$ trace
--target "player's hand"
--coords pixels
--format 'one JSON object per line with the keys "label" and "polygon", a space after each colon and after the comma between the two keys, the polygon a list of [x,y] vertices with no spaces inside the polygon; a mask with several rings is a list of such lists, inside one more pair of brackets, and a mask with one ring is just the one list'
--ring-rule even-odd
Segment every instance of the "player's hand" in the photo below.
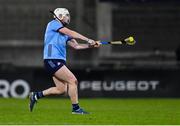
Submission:
{"label": "player's hand", "polygon": [[94,47],[97,48],[101,46],[101,45],[100,41],[95,41]]}
{"label": "player's hand", "polygon": [[90,39],[88,39],[88,44],[91,46],[95,45],[96,43],[94,40]]}

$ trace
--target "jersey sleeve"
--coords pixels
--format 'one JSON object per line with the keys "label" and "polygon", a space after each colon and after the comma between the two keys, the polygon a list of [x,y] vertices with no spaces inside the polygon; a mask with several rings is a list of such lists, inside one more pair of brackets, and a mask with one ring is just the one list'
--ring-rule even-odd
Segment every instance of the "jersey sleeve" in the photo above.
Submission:
{"label": "jersey sleeve", "polygon": [[69,35],[67,41],[69,41],[74,38],[71,37]]}
{"label": "jersey sleeve", "polygon": [[62,28],[64,27],[62,23],[57,21],[54,21],[52,24],[52,29],[53,31],[57,31]]}

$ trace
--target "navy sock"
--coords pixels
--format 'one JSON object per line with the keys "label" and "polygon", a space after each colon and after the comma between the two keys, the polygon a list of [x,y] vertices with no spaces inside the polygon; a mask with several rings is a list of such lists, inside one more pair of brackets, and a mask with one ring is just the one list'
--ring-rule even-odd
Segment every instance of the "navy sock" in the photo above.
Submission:
{"label": "navy sock", "polygon": [[44,92],[41,91],[37,92],[37,99],[39,99],[43,97],[44,97],[43,93]]}
{"label": "navy sock", "polygon": [[75,104],[72,104],[73,110],[78,110],[80,108],[78,104],[79,103]]}

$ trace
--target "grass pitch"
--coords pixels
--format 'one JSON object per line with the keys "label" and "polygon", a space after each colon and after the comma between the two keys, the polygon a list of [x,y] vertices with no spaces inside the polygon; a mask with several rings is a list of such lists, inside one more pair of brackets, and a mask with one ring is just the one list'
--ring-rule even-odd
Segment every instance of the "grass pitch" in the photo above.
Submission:
{"label": "grass pitch", "polygon": [[109,124],[113,125],[117,124],[121,125],[126,124],[130,125],[131,124],[138,124],[136,125],[144,124],[142,125],[149,124],[157,124],[155,125],[166,124],[170,125],[175,124],[180,124],[180,99],[80,99],[80,105],[88,111],[92,113],[88,115],[71,115],[71,104],[69,99],[40,99],[33,112],[29,112],[28,105],[28,99],[6,99],[0,98],[0,124],[6,125],[7,124],[24,124],[22,125],[31,124],[37,125],[46,124],[44,125],[53,124],[61,124],[65,125],[74,124],[80,125],[87,124],[93,124],[104,125]]}

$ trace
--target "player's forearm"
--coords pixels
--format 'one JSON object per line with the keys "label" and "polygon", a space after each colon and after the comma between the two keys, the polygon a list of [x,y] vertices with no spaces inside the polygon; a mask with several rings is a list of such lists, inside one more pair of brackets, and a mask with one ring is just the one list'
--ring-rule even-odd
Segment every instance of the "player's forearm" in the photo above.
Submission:
{"label": "player's forearm", "polygon": [[72,31],[72,30],[67,34],[73,38],[78,39],[82,39],[80,40],[87,41],[87,43],[89,39],[86,37],[80,34],[75,31]]}
{"label": "player's forearm", "polygon": [[88,49],[86,48],[90,48],[92,47],[88,44],[78,44],[76,47],[77,50]]}

